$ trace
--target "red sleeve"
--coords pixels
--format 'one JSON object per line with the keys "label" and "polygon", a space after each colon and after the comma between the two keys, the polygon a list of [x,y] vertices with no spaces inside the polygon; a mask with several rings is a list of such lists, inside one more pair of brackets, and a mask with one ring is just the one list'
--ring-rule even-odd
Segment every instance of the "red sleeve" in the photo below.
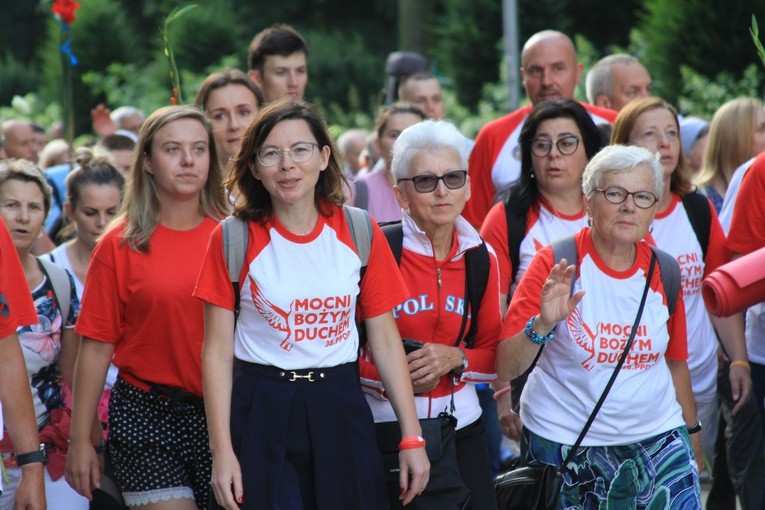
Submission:
{"label": "red sleeve", "polygon": [[18,327],[37,323],[38,319],[23,269],[20,263],[16,249],[4,222],[0,219],[0,340],[14,333]]}
{"label": "red sleeve", "polygon": [[498,263],[499,273],[498,289],[501,293],[505,294],[509,293],[512,271],[512,263],[509,256],[509,246],[507,220],[504,201],[493,205],[481,227],[480,233],[482,238],[494,249]]}
{"label": "red sleeve", "polygon": [[546,246],[536,253],[531,262],[528,269],[524,274],[517,288],[514,293],[502,326],[500,337],[504,339],[512,337],[524,329],[529,319],[539,313],[542,288],[549,275],[553,265],[553,255],[551,246]]}
{"label": "red sleeve", "polygon": [[765,152],[757,157],[743,178],[739,192],[735,202],[733,214],[727,240],[729,249],[733,252],[744,255],[754,251],[765,246],[765,199]]}
{"label": "red sleeve", "polygon": [[234,311],[235,299],[232,285],[224,255],[222,236],[222,228],[219,223],[211,232],[206,252],[196,283],[193,296],[222,308]]}
{"label": "red sleeve", "polygon": [[491,133],[493,124],[491,122],[479,131],[475,144],[470,154],[468,163],[470,188],[471,195],[462,212],[462,216],[476,228],[480,227],[490,208],[496,193],[491,174],[494,160],[499,150],[495,147],[494,138]]}
{"label": "red sleeve", "polygon": [[682,288],[678,294],[674,312],[669,318],[667,326],[669,334],[669,340],[665,356],[669,359],[680,361],[684,361],[688,359],[686,320],[685,309]]}
{"label": "red sleeve", "polygon": [[86,278],[87,283],[83,295],[81,310],[75,329],[76,333],[92,339],[109,343],[116,343],[124,335],[124,313],[125,307],[124,294],[120,286],[120,271],[124,271],[120,258],[126,258],[118,252],[130,249],[127,244],[119,245],[123,229],[118,227],[106,234],[97,244],[88,267]]}
{"label": "red sleeve", "polygon": [[726,242],[726,238],[713,204],[708,200],[711,214],[710,236],[705,259],[705,277],[720,266],[731,261],[731,254]]}
{"label": "red sleeve", "polygon": [[373,222],[373,233],[369,259],[366,270],[361,282],[358,304],[362,317],[369,318],[378,316],[393,309],[397,305],[409,298],[409,293],[389,246],[379,226]]}

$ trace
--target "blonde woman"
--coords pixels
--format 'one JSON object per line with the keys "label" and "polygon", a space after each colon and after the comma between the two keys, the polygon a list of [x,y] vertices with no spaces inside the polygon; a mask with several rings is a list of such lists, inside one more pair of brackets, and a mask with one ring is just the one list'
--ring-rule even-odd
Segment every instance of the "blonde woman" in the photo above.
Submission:
{"label": "blonde woman", "polygon": [[227,210],[212,128],[202,112],[188,106],[170,106],[154,111],[141,128],[131,177],[121,213],[96,246],[88,271],[81,328],[83,339],[75,375],[71,439],[66,476],[72,486],[89,499],[100,481],[100,472],[90,428],[112,356],[120,374],[110,400],[110,449],[116,482],[128,507],[144,506],[153,509],[191,510],[207,504],[211,467],[202,397],[201,352],[204,331],[202,303],[192,297],[194,283],[206,249],[209,234]]}
{"label": "blonde woman", "polygon": [[710,124],[709,137],[701,168],[695,179],[695,183],[708,197],[719,215],[723,200],[733,173],[741,164],[765,150],[765,108],[759,99],[745,97],[728,101],[717,110]]}

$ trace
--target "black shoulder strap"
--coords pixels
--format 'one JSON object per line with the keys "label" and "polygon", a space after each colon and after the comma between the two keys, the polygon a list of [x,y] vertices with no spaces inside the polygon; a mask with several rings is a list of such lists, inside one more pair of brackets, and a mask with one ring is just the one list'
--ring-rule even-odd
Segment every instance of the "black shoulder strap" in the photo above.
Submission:
{"label": "black shoulder strap", "polygon": [[681,285],[681,275],[679,266],[677,260],[671,255],[653,246],[650,246],[657,259],[659,265],[660,273],[667,300],[667,304],[670,317],[674,312]]}
{"label": "black shoulder strap", "polygon": [[486,244],[482,240],[481,244],[469,250],[465,254],[466,276],[466,292],[467,302],[465,306],[469,305],[471,320],[470,326],[464,340],[467,347],[472,348],[475,337],[477,331],[479,311],[482,300],[487,286],[490,268],[490,260]]}
{"label": "black shoulder strap", "polygon": [[[515,280],[518,272],[520,261],[520,245],[526,234],[526,215],[521,212],[514,204],[510,202],[510,196],[504,201],[506,217],[509,254],[512,267],[511,280],[510,278],[511,285]],[[508,299],[510,295],[510,289],[507,289]]]}
{"label": "black shoulder strap", "polygon": [[710,235],[712,217],[709,204],[708,198],[696,190],[695,192],[689,193],[682,197],[682,202],[692,227],[701,246],[704,259],[706,257]]}
{"label": "black shoulder strap", "polygon": [[391,222],[381,223],[380,226],[384,234],[398,266],[400,264],[402,255],[403,243],[403,227],[401,221]]}

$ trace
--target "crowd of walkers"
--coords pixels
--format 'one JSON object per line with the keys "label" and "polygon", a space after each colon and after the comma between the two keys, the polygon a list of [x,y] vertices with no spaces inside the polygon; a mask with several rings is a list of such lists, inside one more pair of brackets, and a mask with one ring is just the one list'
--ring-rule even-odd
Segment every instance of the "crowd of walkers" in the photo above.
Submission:
{"label": "crowd of walkers", "polygon": [[195,105],[164,106],[146,116],[133,107],[92,110],[95,144],[72,151],[62,140],[37,140],[35,127],[15,119],[3,122],[0,160],[0,375],[2,482],[0,508],[57,509],[349,509],[428,508],[490,510],[498,508],[492,479],[502,470],[502,437],[520,443],[519,465],[554,465],[563,475],[557,508],[701,509],[701,483],[711,483],[707,509],[760,509],[765,505],[765,314],[761,304],[727,318],[709,314],[700,295],[703,277],[730,260],[765,246],[765,106],[756,98],[739,98],[722,105],[710,122],[679,115],[675,107],[651,94],[651,74],[629,54],[607,56],[586,74],[588,104],[572,99],[584,72],[568,36],[548,29],[531,36],[522,49],[520,74],[530,104],[489,123],[470,141],[447,118],[439,82],[426,68],[410,70],[394,91],[399,100],[380,109],[373,133],[353,128],[335,141],[319,111],[304,98],[308,77],[308,44],[294,28],[276,24],[255,36],[248,52],[249,72],[229,68],[210,74],[199,87]]}

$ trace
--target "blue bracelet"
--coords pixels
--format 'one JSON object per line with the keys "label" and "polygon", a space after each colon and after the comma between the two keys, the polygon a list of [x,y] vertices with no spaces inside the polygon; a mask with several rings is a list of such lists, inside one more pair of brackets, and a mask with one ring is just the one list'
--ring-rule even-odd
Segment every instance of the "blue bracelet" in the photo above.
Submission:
{"label": "blue bracelet", "polygon": [[554,333],[554,328],[546,335],[544,337],[532,329],[536,316],[533,316],[527,323],[525,329],[525,333],[530,340],[535,344],[544,345],[553,339]]}

